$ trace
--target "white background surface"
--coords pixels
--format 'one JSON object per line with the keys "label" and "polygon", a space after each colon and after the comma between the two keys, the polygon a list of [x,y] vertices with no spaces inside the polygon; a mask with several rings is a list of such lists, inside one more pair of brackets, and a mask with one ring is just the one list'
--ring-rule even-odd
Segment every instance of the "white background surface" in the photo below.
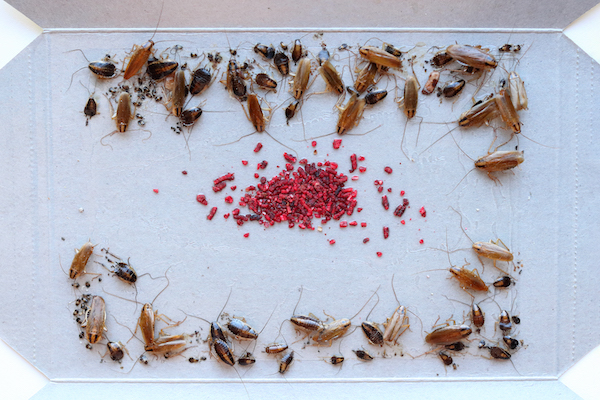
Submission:
{"label": "white background surface", "polygon": [[[44,385],[45,378],[34,369],[30,364],[2,343],[0,357],[0,385],[11,394],[10,398],[28,398]],[[563,376],[562,381],[583,397],[587,399],[598,398],[598,391],[594,386],[600,375],[598,368],[600,364],[600,350],[597,348]],[[25,47],[37,34],[34,29],[32,33],[25,33],[33,27],[25,29],[11,10],[11,7],[2,2],[0,8],[1,28],[8,28],[8,32],[2,32],[1,36],[6,43],[7,51],[3,51],[0,55],[7,58],[2,65],[18,52],[19,42]],[[600,48],[594,38],[600,37],[597,31],[600,24],[600,10],[597,6],[594,14],[584,17],[567,31],[568,36],[577,42],[581,47],[598,60],[600,56]]]}

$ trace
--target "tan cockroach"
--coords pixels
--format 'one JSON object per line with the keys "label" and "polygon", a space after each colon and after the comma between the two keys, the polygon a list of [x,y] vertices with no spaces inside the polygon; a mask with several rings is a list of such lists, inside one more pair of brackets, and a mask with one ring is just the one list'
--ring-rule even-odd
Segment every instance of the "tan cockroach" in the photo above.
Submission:
{"label": "tan cockroach", "polygon": [[516,71],[512,71],[514,72],[510,72],[508,79],[508,90],[510,94],[510,98],[513,105],[516,111],[523,109],[528,110],[528,100],[524,84],[519,75]]}
{"label": "tan cockroach", "polygon": [[115,342],[111,341],[108,341],[107,346],[107,350],[102,357],[103,359],[107,354],[111,354],[110,355],[111,360],[116,361],[120,363],[123,359],[125,352],[131,358],[128,351],[125,346],[119,341]]}
{"label": "tan cockroach", "polygon": [[81,275],[85,273],[85,268],[93,252],[95,245],[88,241],[81,248],[77,250],[72,262],[69,272],[69,277],[72,279],[76,279]]}
{"label": "tan cockroach", "polygon": [[459,341],[468,337],[472,333],[472,329],[466,325],[458,325],[449,325],[442,327],[436,329],[427,335],[425,339],[426,343],[434,345],[447,345],[455,343]]}
{"label": "tan cockroach", "polygon": [[308,58],[304,58],[299,61],[296,73],[293,79],[290,83],[291,87],[290,91],[292,95],[296,100],[300,100],[303,96],[305,92],[308,88],[311,72],[311,63]]}
{"label": "tan cockroach", "polygon": [[[116,130],[102,137],[100,141],[102,145],[107,146],[102,142],[106,137],[110,137],[116,133],[122,133],[126,132],[130,122],[135,116],[135,114],[131,109],[131,99],[129,93],[123,91],[120,95],[118,100],[116,113],[112,117],[116,123]],[[114,111],[112,105],[108,99],[112,114]],[[108,146],[112,148],[109,144]],[[143,140],[147,140],[148,138]]]}
{"label": "tan cockroach", "polygon": [[340,101],[343,99],[341,95],[345,93],[345,89],[343,81],[339,73],[330,61],[329,59],[322,63],[318,70],[326,84],[326,91],[332,91],[340,95]]}
{"label": "tan cockroach", "polygon": [[174,77],[172,83],[167,86],[171,86],[171,92],[167,108],[174,116],[179,117],[182,115],[184,105],[187,92],[186,83],[185,73],[182,69],[175,72]]}
{"label": "tan cockroach", "polygon": [[401,69],[402,63],[399,57],[393,55],[382,49],[372,46],[363,46],[359,48],[359,52],[362,57],[372,63],[382,66],[390,68]]}
{"label": "tan cockroach", "polygon": [[[403,144],[405,139],[406,130],[408,123],[408,121],[415,117],[418,104],[418,94],[420,86],[415,74],[412,61],[411,62],[411,66],[413,72],[413,76],[409,76],[406,80],[404,90],[404,94],[402,98],[396,100],[403,111],[407,119],[406,120],[400,147],[406,158],[410,160],[410,157],[405,153]],[[417,135],[417,145],[420,131],[420,124],[419,126],[419,131]]]}
{"label": "tan cockroach", "polygon": [[363,349],[358,349],[360,350],[352,350],[360,360],[366,361],[370,361],[374,359],[374,357],[367,352],[367,351]]}
{"label": "tan cockroach", "polygon": [[370,62],[360,70],[356,79],[354,87],[360,95],[368,88],[376,83],[375,81],[375,77],[379,69],[378,65],[374,63]]}
{"label": "tan cockroach", "polygon": [[493,56],[480,48],[466,45],[451,45],[446,48],[446,53],[455,60],[465,65],[467,65],[480,70],[487,70],[496,68],[498,64]]}
{"label": "tan cockroach", "polygon": [[345,107],[341,107],[337,106],[340,111],[337,126],[337,133],[340,135],[344,135],[353,128],[358,125],[363,115],[366,104],[364,98],[359,99],[357,95],[353,94],[348,101]]}
{"label": "tan cockroach", "polygon": [[93,296],[89,307],[86,313],[85,319],[81,326],[86,328],[86,338],[90,344],[95,344],[101,339],[105,331],[107,331],[105,324],[106,320],[106,307],[104,299],[99,296]]}
{"label": "tan cockroach", "polygon": [[391,284],[393,293],[398,304],[398,306],[395,310],[390,318],[387,318],[386,322],[383,324],[385,328],[384,330],[383,337],[384,341],[396,344],[399,338],[406,330],[410,328],[409,318],[407,314],[407,308],[400,304],[394,286],[394,275],[392,275],[392,280]]}

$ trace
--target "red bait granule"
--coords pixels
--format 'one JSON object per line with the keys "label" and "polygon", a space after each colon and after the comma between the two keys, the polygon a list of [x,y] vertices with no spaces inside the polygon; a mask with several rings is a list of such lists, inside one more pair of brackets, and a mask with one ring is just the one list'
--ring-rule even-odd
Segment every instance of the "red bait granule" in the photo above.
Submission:
{"label": "red bait granule", "polygon": [[365,244],[369,242],[370,239],[368,238],[364,238],[363,240],[363,244],[364,242]]}
{"label": "red bait granule", "polygon": [[333,144],[333,148],[335,149],[339,149],[340,145],[341,147],[342,139],[334,139]]}
{"label": "red bait granule", "polygon": [[394,214],[395,216],[400,217],[403,215],[409,203],[408,199],[403,199],[403,204],[400,205],[395,209]]}
{"label": "red bait granule", "polygon": [[401,220],[401,224],[405,225],[405,220]]}
{"label": "red bait granule", "polygon": [[264,169],[267,167],[268,163],[266,160],[263,160],[261,163],[257,164],[257,170]]}
{"label": "red bait granule", "polygon": [[311,143],[312,147],[316,147],[317,145],[317,141],[312,141]]}
{"label": "red bait granule", "polygon": [[351,163],[351,168],[349,171],[350,173],[354,172],[357,168],[357,158],[356,154],[352,154],[350,157]]}
{"label": "red bait granule", "polygon": [[391,167],[387,166],[384,169],[385,172],[389,174],[391,174],[393,171]]}
{"label": "red bait granule", "polygon": [[359,159],[359,161],[364,161],[365,159],[365,157],[364,156],[360,156]]}
{"label": "red bait granule", "polygon": [[247,160],[243,160],[241,161],[244,166],[248,165],[248,161]]}
{"label": "red bait granule", "polygon": [[226,181],[230,181],[235,179],[235,178],[233,173],[229,173],[227,174],[222,176],[218,178],[213,181],[214,185],[216,185],[222,182]]}
{"label": "red bait granule", "polygon": [[338,164],[334,162],[331,162],[330,165],[332,169],[337,170],[338,166]]}
{"label": "red bait granule", "polygon": [[[300,229],[312,229],[312,218],[319,218],[323,224],[330,220],[339,220],[344,214],[351,216],[357,204],[356,197],[358,192],[354,189],[344,187],[349,178],[330,167],[318,168],[312,163],[293,171],[283,170],[268,182],[265,177],[261,177],[261,183],[256,185],[256,190],[245,194],[240,200],[240,204],[244,203],[254,215],[249,214],[247,219],[259,221],[265,227],[285,221],[292,227],[297,224]],[[244,220],[238,220],[238,224],[243,224]]]}
{"label": "red bait granule", "polygon": [[262,143],[259,142],[259,144],[258,142],[254,150],[255,153],[259,152],[262,148],[263,147]]}
{"label": "red bait granule", "polygon": [[377,252],[376,255],[377,253],[377,257],[382,257],[382,252]]}
{"label": "red bait granule", "polygon": [[202,194],[198,194],[196,197],[197,202],[198,202],[204,205],[208,205],[208,203],[206,199],[206,196]]}
{"label": "red bait granule", "polygon": [[360,167],[359,168],[359,172],[362,173],[366,172],[367,168],[363,166],[362,166]]}
{"label": "red bait granule", "polygon": [[426,211],[424,207],[421,207],[421,209],[419,211],[422,217],[426,217]]}
{"label": "red bait granule", "polygon": [[418,242],[421,244],[425,243],[424,242],[424,240],[422,239]]}
{"label": "red bait granule", "polygon": [[183,175],[187,175],[189,173],[185,170],[183,170],[182,173]]}
{"label": "red bait granule", "polygon": [[249,236],[249,233],[245,233],[243,236],[246,238],[250,237]]}
{"label": "red bait granule", "polygon": [[357,176],[352,176],[352,178],[350,178],[354,181],[356,181],[360,178]]}
{"label": "red bait granule", "polygon": [[382,197],[382,204],[385,210],[388,210],[389,208],[389,203],[388,199],[386,195],[385,195],[383,196]]}
{"label": "red bait granule", "polygon": [[383,191],[383,187],[381,186],[379,187],[377,188],[379,189],[377,189],[379,193],[382,193]]}
{"label": "red bait granule", "polygon": [[283,155],[286,160],[290,163],[295,163],[297,159],[293,156],[287,153],[284,153]]}
{"label": "red bait granule", "polygon": [[158,194],[159,193],[159,189],[153,189],[154,193]]}
{"label": "red bait granule", "polygon": [[358,225],[357,221],[352,221],[348,224],[351,226],[356,226]]}
{"label": "red bait granule", "polygon": [[389,194],[390,193],[392,192],[392,188],[388,188],[387,190]]}
{"label": "red bait granule", "polygon": [[229,188],[233,191],[235,191],[237,187],[238,186],[232,186]]}
{"label": "red bait granule", "polygon": [[348,222],[346,221],[340,221],[340,224],[339,224],[341,228],[344,228],[348,226]]}
{"label": "red bait granule", "polygon": [[333,239],[331,239],[330,241],[329,239],[329,244],[332,245],[333,245],[337,242]]}
{"label": "red bait granule", "polygon": [[230,204],[233,203],[233,198],[230,196],[228,196],[224,198],[225,202]]}
{"label": "red bait granule", "polygon": [[258,179],[259,178],[259,174],[257,172],[256,174],[255,172],[254,177]]}
{"label": "red bait granule", "polygon": [[361,227],[367,227],[367,222],[361,222]]}
{"label": "red bait granule", "polygon": [[212,207],[210,212],[207,217],[207,220],[212,220],[217,211],[217,207],[215,206],[216,207]]}
{"label": "red bait granule", "polygon": [[401,196],[404,196],[405,195],[405,191],[403,189],[400,193]]}
{"label": "red bait granule", "polygon": [[384,226],[383,229],[383,233],[384,239],[387,239],[389,236],[389,227]]}
{"label": "red bait granule", "polygon": [[360,212],[364,209],[362,208],[357,208],[357,212],[361,213]]}
{"label": "red bait granule", "polygon": [[215,193],[219,192],[224,189],[225,189],[226,185],[226,183],[224,182],[219,182],[219,183],[213,186],[212,189]]}
{"label": "red bait granule", "polygon": [[224,219],[228,219],[230,215],[231,214],[227,213],[223,215]]}

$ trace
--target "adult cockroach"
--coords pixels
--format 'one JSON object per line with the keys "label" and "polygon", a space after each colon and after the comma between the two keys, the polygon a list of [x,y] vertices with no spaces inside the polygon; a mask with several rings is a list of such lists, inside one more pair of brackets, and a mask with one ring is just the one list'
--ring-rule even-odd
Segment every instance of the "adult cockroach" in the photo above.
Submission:
{"label": "adult cockroach", "polygon": [[499,113],[502,120],[508,128],[512,130],[513,134],[519,134],[521,131],[521,126],[520,119],[518,115],[511,99],[510,95],[507,90],[503,89],[499,93],[494,96]]}
{"label": "adult cockroach", "polygon": [[104,332],[107,331],[105,324],[106,320],[106,308],[104,299],[99,296],[93,296],[89,308],[86,312],[85,320],[80,326],[86,328],[86,338],[90,344],[95,344],[101,339]]}
{"label": "adult cockroach", "polygon": [[344,84],[340,74],[329,60],[325,60],[321,65],[318,70],[325,82],[327,86],[327,91],[333,91],[341,96],[344,92]]}
{"label": "adult cockroach", "polygon": [[528,110],[528,100],[524,84],[517,72],[513,71],[514,72],[510,72],[508,79],[509,89],[510,98],[515,110],[518,111],[522,109]]}
{"label": "adult cockroach", "polygon": [[480,49],[481,48],[465,45],[451,45],[446,48],[446,53],[455,60],[461,63],[478,69],[485,70],[496,68],[498,64],[494,57],[490,54]]}
{"label": "adult cockroach", "polygon": [[471,328],[466,325],[449,325],[442,327],[438,328],[433,331],[426,336],[425,340],[428,344],[437,345],[448,345],[459,341],[468,337],[472,332]]}
{"label": "adult cockroach", "polygon": [[[131,99],[129,93],[123,91],[120,95],[118,100],[116,114],[115,112],[111,119],[115,119],[116,125],[116,130],[102,137],[100,141],[102,145],[106,145],[102,142],[106,137],[110,137],[116,133],[122,133],[126,132],[130,122],[135,116],[131,109]],[[111,113],[114,111],[111,104],[109,99],[109,104],[111,108]]]}
{"label": "adult cockroach", "polygon": [[[410,159],[404,150],[403,144],[405,139],[405,135],[408,121],[415,117],[418,104],[418,94],[420,86],[413,68],[413,76],[409,76],[406,80],[404,90],[404,94],[402,98],[397,100],[399,106],[403,111],[407,119],[406,120],[401,142],[400,146],[401,150],[406,157]],[[420,131],[420,124],[419,126],[419,131],[417,135],[417,145]],[[411,63],[411,69],[412,67],[412,61]]]}
{"label": "adult cockroach", "polygon": [[124,79],[127,80],[139,72],[142,67],[148,60],[153,51],[153,47],[155,43],[152,40],[158,28],[164,7],[164,3],[163,3],[157,24],[154,32],[152,36],[146,43],[141,46],[133,45],[129,59],[126,67],[124,71]]}
{"label": "adult cockroach", "polygon": [[340,111],[337,126],[337,132],[339,135],[343,135],[353,128],[358,125],[362,117],[366,103],[364,98],[359,99],[357,95],[355,94],[350,97],[345,107],[341,107],[337,106]]}
{"label": "adult cockroach", "polygon": [[375,77],[379,69],[378,65],[370,61],[366,66],[361,69],[355,81],[354,87],[360,95],[368,88],[375,84]]}
{"label": "adult cockroach", "polygon": [[186,81],[185,74],[183,70],[179,70],[175,72],[174,77],[172,84],[172,88],[170,97],[167,105],[167,109],[176,117],[180,117],[183,111],[185,100],[187,94]]}
{"label": "adult cockroach", "polygon": [[69,272],[69,277],[72,279],[76,279],[85,272],[85,268],[93,252],[95,246],[90,242],[86,242],[81,248],[77,250],[72,262]]}
{"label": "adult cockroach", "polygon": [[372,46],[363,46],[359,48],[359,52],[362,57],[372,63],[374,63],[380,66],[383,66],[391,68],[401,69],[402,65],[400,58],[393,55],[382,49]]}
{"label": "adult cockroach", "polygon": [[305,59],[300,60],[296,73],[291,84],[291,90],[292,95],[296,100],[300,100],[303,96],[308,87],[311,71],[311,61],[307,58],[303,58]]}
{"label": "adult cockroach", "polygon": [[440,72],[438,71],[432,71],[430,74],[428,79],[423,88],[421,92],[422,94],[427,95],[432,94],[435,89],[438,83],[440,76]]}

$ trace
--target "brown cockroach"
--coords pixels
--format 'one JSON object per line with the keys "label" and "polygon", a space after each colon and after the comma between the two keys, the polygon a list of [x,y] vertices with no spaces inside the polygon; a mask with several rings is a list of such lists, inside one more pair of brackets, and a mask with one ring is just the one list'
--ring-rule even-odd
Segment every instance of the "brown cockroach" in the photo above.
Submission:
{"label": "brown cockroach", "polygon": [[366,361],[370,361],[374,359],[374,357],[370,355],[367,351],[363,349],[358,349],[360,350],[352,350],[360,360]]}
{"label": "brown cockroach", "polygon": [[[401,150],[406,157],[410,159],[404,150],[403,142],[404,144],[406,130],[409,120],[415,117],[418,104],[418,94],[420,86],[413,69],[413,76],[409,76],[406,80],[404,90],[404,94],[401,99],[397,100],[399,107],[403,109],[406,119],[405,125],[400,146]],[[420,124],[419,126],[419,131],[417,135],[417,145],[418,143],[418,138],[420,131]],[[411,63],[411,69],[412,67],[412,61]]]}
{"label": "brown cockroach", "polygon": [[372,62],[371,62],[361,69],[359,73],[354,84],[354,88],[356,89],[359,94],[361,94],[368,88],[375,84],[375,77],[379,69],[378,65]]}
{"label": "brown cockroach", "polygon": [[255,81],[260,87],[264,89],[276,91],[277,86],[277,82],[266,73],[262,72],[264,73],[260,73],[255,76]]}
{"label": "brown cockroach", "polygon": [[325,60],[321,65],[318,70],[325,82],[327,87],[327,91],[332,91],[337,93],[340,95],[344,93],[345,88],[340,74],[329,60]]}
{"label": "brown cockroach", "polygon": [[277,51],[273,58],[273,62],[277,69],[280,73],[282,76],[286,76],[290,74],[289,58],[285,53]]}
{"label": "brown cockroach", "polygon": [[429,76],[429,77],[422,90],[422,94],[427,95],[432,94],[435,89],[438,83],[440,76],[440,72],[438,71],[432,71]]}
{"label": "brown cockroach", "polygon": [[255,45],[253,49],[255,53],[259,54],[266,59],[270,60],[274,58],[275,54],[275,50],[273,46],[267,46],[259,43]]}
{"label": "brown cockroach", "polygon": [[166,60],[158,59],[153,57],[149,57],[147,63],[147,71],[153,81],[159,81],[174,73],[178,69],[179,63],[175,61],[167,59]]}
{"label": "brown cockroach", "polygon": [[207,68],[200,67],[193,70],[191,81],[189,85],[189,91],[192,96],[200,94],[206,90],[211,84],[213,80],[212,75],[212,71]]}
{"label": "brown cockroach", "polygon": [[506,335],[502,337],[504,342],[508,347],[509,349],[513,350],[517,349],[520,344],[519,340],[513,338],[509,336]]}
{"label": "brown cockroach", "polygon": [[388,43],[384,42],[382,45],[382,49],[386,52],[394,56],[399,58],[402,56],[402,52],[398,49],[396,48],[392,45]]}
{"label": "brown cockroach", "polygon": [[336,365],[341,364],[344,362],[345,358],[343,356],[333,355],[335,356],[331,356],[330,360],[328,362],[333,365]]}
{"label": "brown cockroach", "polygon": [[461,114],[458,120],[458,125],[462,127],[477,127],[494,119],[500,115],[497,103],[494,96],[493,96],[482,101],[476,103],[468,110]]}
{"label": "brown cockroach", "polygon": [[511,356],[512,355],[505,350],[501,348],[496,346],[493,346],[488,348],[490,351],[490,355],[495,359],[497,359],[510,360]]}
{"label": "brown cockroach", "polygon": [[193,126],[198,119],[199,119],[202,114],[202,109],[198,106],[199,107],[194,107],[183,111],[180,116],[180,121],[182,125],[182,126],[187,127]]}
{"label": "brown cockroach", "polygon": [[465,65],[473,67],[478,69],[485,70],[496,68],[498,64],[494,57],[487,52],[480,49],[481,48],[465,45],[451,45],[446,48],[446,53],[455,60]]}
{"label": "brown cockroach", "polygon": [[286,107],[285,112],[286,120],[286,124],[289,125],[289,120],[294,117],[296,112],[300,109],[301,102],[298,100],[294,100]]}
{"label": "brown cockroach", "polygon": [[[96,61],[90,62],[85,55],[81,49],[76,49],[66,52],[80,51],[88,63],[87,68],[98,78],[103,79],[110,79],[116,77],[118,74],[116,65],[111,61],[111,57],[108,53],[100,61]],[[70,89],[75,74],[83,69],[87,67],[83,67],[73,73],[67,91]]]}
{"label": "brown cockroach", "polygon": [[[478,269],[469,270],[465,268],[468,263],[459,268],[455,266],[451,267],[449,271],[453,276],[458,281],[461,288],[466,291],[468,289],[479,291],[486,292],[490,289],[481,278],[477,270]],[[472,297],[474,296],[468,292],[467,291]]]}
{"label": "brown cockroach", "polygon": [[155,43],[152,41],[160,23],[160,20],[162,16],[162,12],[164,7],[164,3],[163,3],[157,24],[154,32],[152,36],[144,45],[138,46],[134,44],[131,50],[131,54],[128,56],[129,60],[126,67],[124,71],[124,79],[127,80],[139,72],[142,67],[148,60],[153,51],[153,47]]}
{"label": "brown cockroach", "polygon": [[521,131],[521,126],[520,119],[518,115],[511,99],[510,95],[508,91],[502,88],[498,94],[494,96],[499,113],[502,120],[508,128],[512,130],[513,134],[519,134]]}
{"label": "brown cockroach", "polygon": [[[116,130],[102,137],[100,141],[102,145],[106,145],[102,142],[106,137],[110,137],[116,133],[122,133],[126,132],[130,121],[135,118],[135,116],[131,109],[131,98],[128,92],[122,92],[119,97],[117,105],[117,109],[111,119],[115,119],[116,125]],[[111,104],[109,99],[109,104],[111,108],[111,113],[114,111]]]}
{"label": "brown cockroach", "polygon": [[185,100],[187,95],[187,91],[185,73],[182,69],[175,72],[174,77],[172,84],[172,88],[170,97],[169,101],[167,105],[167,109],[176,117],[180,117],[183,111]]}
{"label": "brown cockroach", "polygon": [[69,272],[69,277],[72,279],[76,279],[85,272],[85,268],[93,252],[95,246],[90,242],[86,242],[81,248],[77,250],[72,262]]}
{"label": "brown cockroach", "polygon": [[446,345],[444,347],[449,350],[454,351],[460,352],[460,351],[464,350],[467,346],[463,343],[459,341],[459,342],[454,343]]}
{"label": "brown cockroach", "polygon": [[359,50],[360,55],[365,59],[380,66],[384,66],[390,68],[401,69],[402,63],[399,57],[393,55],[382,49],[372,46],[361,46]]}
{"label": "brown cockroach", "polygon": [[437,354],[446,366],[452,365],[453,361],[452,357],[447,353],[447,352],[441,351]]}
{"label": "brown cockroach", "polygon": [[81,326],[86,328],[86,338],[90,344],[95,344],[101,339],[104,332],[107,331],[105,324],[106,320],[106,307],[104,299],[99,296],[93,296],[89,307],[86,313],[85,319]]}
{"label": "brown cockroach", "polygon": [[[472,301],[471,305],[471,310],[469,314],[472,322],[475,327],[480,328],[485,324],[485,315],[479,306],[479,303],[475,303]],[[448,298],[447,296],[443,295],[445,297],[450,301],[453,301],[469,306],[468,304],[458,300]],[[485,301],[485,299],[481,301]]]}
{"label": "brown cockroach", "polygon": [[464,87],[466,83],[464,79],[459,79],[459,80],[446,83],[442,89],[442,93],[444,97],[449,98],[453,97],[460,93]]}
{"label": "brown cockroach", "polygon": [[434,55],[434,56],[430,61],[431,65],[438,68],[443,66],[448,63],[453,59],[447,52],[443,51],[441,51]]}
{"label": "brown cockroach", "polygon": [[265,348],[265,352],[269,354],[275,354],[280,353],[288,349],[288,345],[287,344],[279,343],[274,343],[267,345]]}
{"label": "brown cockroach", "polygon": [[312,332],[319,331],[323,329],[323,322],[311,313],[307,316],[301,315],[296,314],[297,307],[300,302],[303,292],[303,286],[300,290],[300,295],[297,303],[293,311],[292,316],[290,320],[296,327],[296,329],[300,329],[308,332]]}
{"label": "brown cockroach", "polygon": [[343,135],[353,128],[358,125],[362,117],[365,108],[366,102],[364,98],[359,99],[357,95],[355,94],[350,97],[345,107],[341,107],[337,106],[340,112],[337,125],[337,132],[339,135]]}
{"label": "brown cockroach", "polygon": [[115,342],[109,341],[107,344],[107,352],[101,357],[104,358],[108,354],[110,354],[110,358],[114,361],[121,362],[124,356],[125,352],[129,355],[129,353],[125,346],[119,341]]}
{"label": "brown cockroach", "polygon": [[499,288],[505,288],[510,286],[513,282],[510,276],[504,276],[497,279],[497,280],[493,282],[493,286]]}
{"label": "brown cockroach", "polygon": [[377,301],[365,319],[365,321],[360,325],[367,338],[370,343],[374,345],[383,345],[384,341],[382,332],[377,323],[369,321],[368,320],[371,313],[375,308],[379,302],[379,295],[377,295]]}
{"label": "brown cockroach", "polygon": [[296,73],[291,83],[291,87],[290,91],[292,95],[296,100],[300,100],[303,96],[308,87],[311,71],[311,61],[307,58],[303,58],[305,59],[300,60]]}
{"label": "brown cockroach", "polygon": [[301,43],[300,39],[296,39],[293,44],[291,52],[292,59],[296,64],[305,54],[304,48]]}
{"label": "brown cockroach", "polygon": [[224,81],[226,88],[231,96],[238,99],[241,102],[247,100],[247,90],[242,74],[241,70],[238,65],[234,57],[232,56],[229,61],[226,73],[226,80]]}
{"label": "brown cockroach", "polygon": [[243,355],[238,358],[237,363],[242,366],[248,366],[254,364],[256,361],[255,357],[249,352],[245,352]]}
{"label": "brown cockroach", "polygon": [[427,335],[425,339],[426,343],[434,345],[448,345],[459,341],[469,336],[472,332],[471,328],[466,325],[448,325],[436,329]]}
{"label": "brown cockroach", "polygon": [[233,317],[226,325],[228,329],[234,336],[238,340],[254,340],[258,338],[258,333],[242,318],[237,318]]}
{"label": "brown cockroach", "polygon": [[283,374],[288,370],[294,359],[294,351],[290,351],[292,352],[288,353],[281,358],[279,365],[279,373]]}
{"label": "brown cockroach", "polygon": [[91,94],[87,101],[83,111],[85,116],[86,116],[86,126],[88,126],[89,122],[90,119],[97,114],[97,104],[95,100]]}
{"label": "brown cockroach", "polygon": [[173,335],[165,336],[161,335],[150,345],[145,346],[145,351],[154,353],[155,354],[162,354],[166,357],[183,352],[186,346],[189,341],[189,336],[185,334],[179,335]]}

